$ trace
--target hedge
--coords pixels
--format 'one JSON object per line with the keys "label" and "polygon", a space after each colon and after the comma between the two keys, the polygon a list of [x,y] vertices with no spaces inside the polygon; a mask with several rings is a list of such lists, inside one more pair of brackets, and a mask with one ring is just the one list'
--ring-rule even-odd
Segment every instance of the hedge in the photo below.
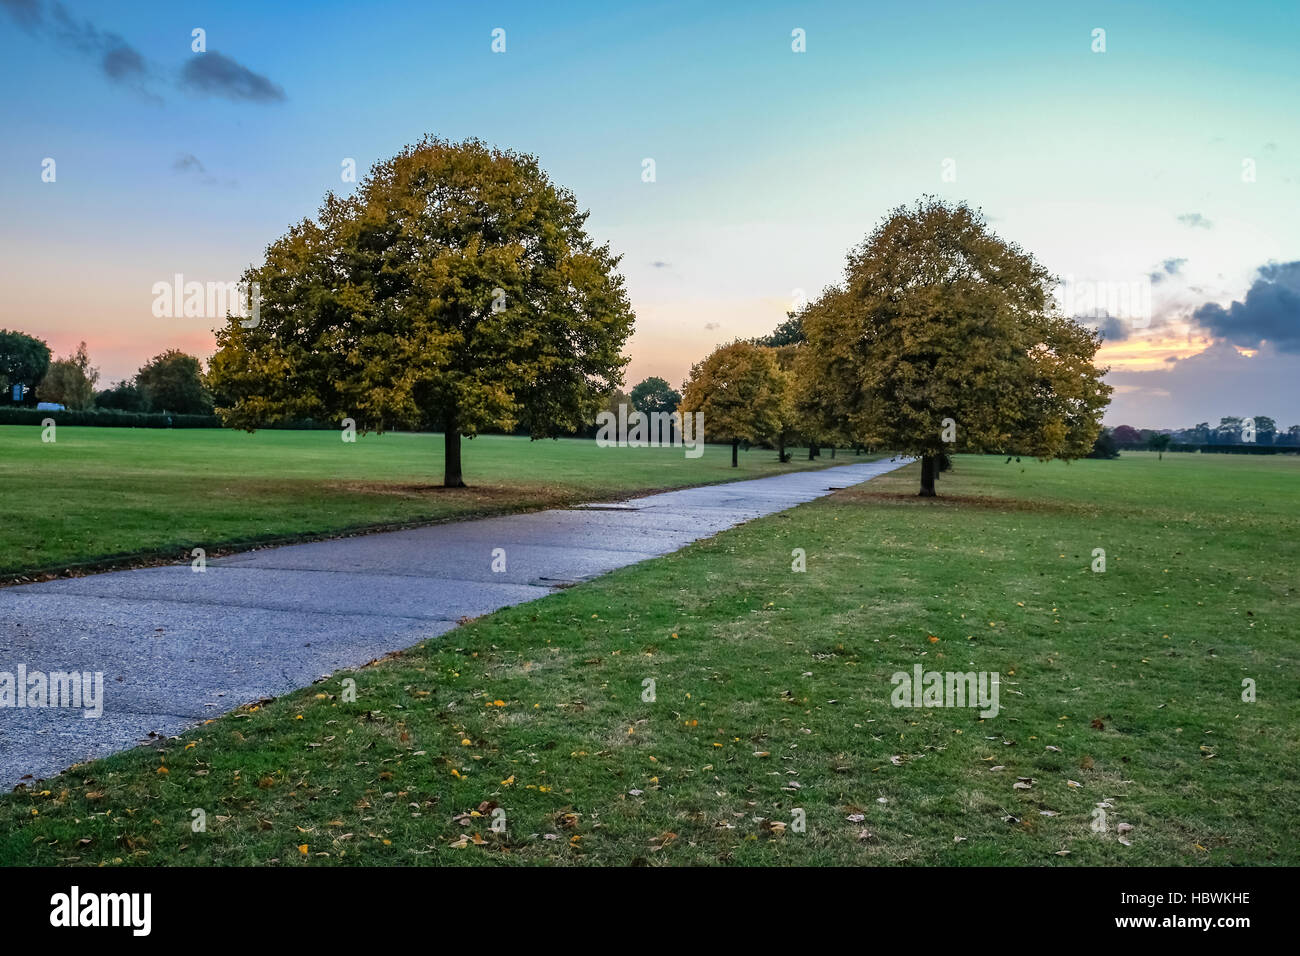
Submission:
{"label": "hedge", "polygon": [[[1300,454],[1300,446],[1293,444],[1277,444],[1271,445],[1248,443],[1223,444],[1179,443],[1170,443],[1165,452],[1189,452],[1258,455],[1287,454]],[[1148,445],[1127,443],[1116,446],[1121,451],[1146,451],[1151,450]]]}
{"label": "hedge", "polygon": [[217,415],[175,414],[132,412],[108,409],[49,411],[13,406],[0,406],[0,425],[29,425],[40,426],[45,419],[53,419],[58,425],[69,426],[130,427],[149,428],[220,428],[222,423]]}

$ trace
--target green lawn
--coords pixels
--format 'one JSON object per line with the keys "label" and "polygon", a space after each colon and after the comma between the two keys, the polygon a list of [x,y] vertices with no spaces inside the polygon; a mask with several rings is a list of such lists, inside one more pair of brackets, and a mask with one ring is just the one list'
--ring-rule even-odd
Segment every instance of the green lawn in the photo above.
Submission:
{"label": "green lawn", "polygon": [[[99,761],[0,800],[0,863],[161,864],[925,864],[1116,865],[1297,864],[1300,656],[1295,621],[1300,459],[1128,454],[1118,461],[1039,464],[962,456],[931,501],[916,499],[917,466],[526,605],[498,612],[388,660],[205,725],[180,738]],[[984,721],[967,708],[894,709],[890,676],[920,663],[928,670],[995,671],[1001,675],[1000,714]],[[1105,834],[1089,829],[1097,803],[1109,803]],[[807,573],[791,572],[791,549],[807,549]],[[1257,681],[1258,702],[1242,702],[1242,679]],[[1106,572],[1091,571],[1093,549],[1106,549]],[[342,700],[343,678],[356,679],[357,702]],[[207,831],[192,832],[193,810],[206,811]]]}
{"label": "green lawn", "polygon": [[[0,426],[0,576],[80,565],[98,566],[117,559],[185,560],[194,546],[209,550],[370,527],[539,508],[660,489],[754,477],[807,467],[806,454],[782,466],[773,452],[756,448],[740,454],[740,468],[730,468],[730,446],[707,446],[702,458],[688,459],[681,448],[599,448],[590,440],[529,441],[525,438],[482,436],[462,444],[468,489],[442,490],[443,445],[441,435],[399,434],[360,436],[355,444],[343,443],[339,432],[172,430],[59,427],[55,443],[42,443],[40,427]],[[812,467],[865,459],[848,455],[835,463],[824,453]]]}

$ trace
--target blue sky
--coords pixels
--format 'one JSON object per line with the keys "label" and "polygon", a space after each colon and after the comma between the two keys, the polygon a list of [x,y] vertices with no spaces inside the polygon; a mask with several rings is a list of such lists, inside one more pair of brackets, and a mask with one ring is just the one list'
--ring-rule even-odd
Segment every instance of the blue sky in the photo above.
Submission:
{"label": "blue sky", "polygon": [[[1259,269],[1300,261],[1299,8],[1294,3],[725,4],[592,4],[279,3],[104,3],[0,0],[0,79],[4,84],[0,149],[0,325],[40,334],[62,355],[85,338],[106,382],[128,376],[147,358],[171,346],[209,355],[213,321],[152,316],[153,284],[179,273],[192,280],[230,282],[293,222],[314,212],[326,190],[347,191],[339,164],[353,157],[361,171],[427,132],[453,138],[473,136],[533,154],[591,210],[590,230],[619,250],[638,320],[628,381],[657,373],[675,383],[717,343],[770,330],[801,293],[811,296],[838,278],[846,253],[891,207],[929,193],[981,205],[997,232],[1021,244],[1062,277],[1103,286],[1157,276],[1149,325],[1117,324],[1103,354],[1118,390],[1108,422],[1168,427],[1228,415],[1265,415],[1300,423],[1300,269]],[[191,52],[192,28],[205,29],[207,53]],[[492,53],[492,29],[506,30],[506,53]],[[806,53],[791,51],[792,29],[806,31]],[[656,181],[642,182],[642,159],[655,159]],[[55,182],[41,181],[44,158],[57,161]],[[1093,52],[1093,29],[1105,29],[1106,52]]]}

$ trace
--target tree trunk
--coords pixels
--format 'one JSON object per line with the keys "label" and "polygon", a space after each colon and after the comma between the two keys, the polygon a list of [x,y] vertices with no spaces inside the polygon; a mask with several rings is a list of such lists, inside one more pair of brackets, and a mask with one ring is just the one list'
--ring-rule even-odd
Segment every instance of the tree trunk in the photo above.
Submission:
{"label": "tree trunk", "polygon": [[778,437],[778,459],[780,463],[786,463],[785,442],[784,435]]}
{"label": "tree trunk", "polygon": [[737,439],[733,439],[732,446],[732,467],[738,467],[738,450],[739,442]]}
{"label": "tree trunk", "polygon": [[820,450],[818,446],[815,442],[810,442],[808,454],[808,460],[814,460],[820,454]]}
{"label": "tree trunk", "polygon": [[935,456],[929,455],[923,455],[921,465],[921,486],[918,496],[927,497],[934,497],[936,493],[934,485],[937,468],[937,462]]}
{"label": "tree trunk", "polygon": [[457,413],[454,409],[447,412],[444,436],[445,451],[444,488],[461,488],[466,486],[462,476],[461,455],[461,438]]}
{"label": "tree trunk", "polygon": [[836,456],[836,446],[832,445],[831,450],[831,457],[833,461]]}

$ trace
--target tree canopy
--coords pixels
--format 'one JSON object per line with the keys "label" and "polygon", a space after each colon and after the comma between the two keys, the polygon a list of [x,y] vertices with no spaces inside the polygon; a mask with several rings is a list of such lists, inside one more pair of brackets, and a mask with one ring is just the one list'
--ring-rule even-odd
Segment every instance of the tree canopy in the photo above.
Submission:
{"label": "tree canopy", "polygon": [[676,410],[681,401],[681,394],[670,387],[667,381],[657,376],[652,376],[643,380],[632,388],[629,399],[634,408],[648,416],[656,413],[670,414]]}
{"label": "tree canopy", "polygon": [[837,422],[854,440],[922,457],[922,495],[932,495],[938,456],[956,451],[1033,455],[1042,459],[1083,457],[1092,450],[1110,391],[1093,360],[1101,338],[1058,312],[1051,300],[1052,276],[1027,253],[993,234],[980,214],[964,204],[951,205],[928,198],[894,211],[849,255],[843,284],[828,290],[801,315],[807,342],[802,385],[815,388],[825,423]]}
{"label": "tree canopy", "polygon": [[[136,377],[136,385],[147,409],[154,411],[165,411],[177,414],[211,414],[213,410],[212,397],[204,385],[201,366],[197,358],[175,349],[169,349],[153,358],[140,369]],[[119,393],[123,399],[129,400],[129,395]]]}
{"label": "tree canopy", "polygon": [[10,399],[13,385],[21,384],[32,390],[44,379],[51,361],[51,350],[44,341],[21,332],[0,329],[0,386],[6,399]]}
{"label": "tree canopy", "polygon": [[702,361],[693,365],[684,388],[680,410],[683,416],[702,411],[704,433],[732,442],[732,465],[737,466],[737,446],[740,441],[758,442],[776,439],[781,431],[787,393],[787,383],[773,351],[741,340],[718,348]]}
{"label": "tree canopy", "polygon": [[476,139],[457,143],[428,137],[373,167],[351,197],[327,196],[315,220],[304,220],[268,247],[264,262],[246,271],[245,282],[260,298],[258,317],[243,322],[232,317],[220,332],[209,378],[214,391],[233,403],[217,409],[229,423],[250,430],[278,417],[353,418],[360,430],[441,426],[446,435],[445,485],[461,487],[460,438],[487,428],[511,429],[522,423],[534,439],[570,432],[591,422],[611,390],[622,384],[622,349],[635,319],[616,268],[619,258],[590,238],[573,194],[553,184],[534,157],[490,147]]}
{"label": "tree canopy", "polygon": [[99,376],[98,370],[90,366],[85,342],[81,342],[76,352],[66,358],[52,362],[36,390],[39,401],[63,404],[67,409],[80,410],[90,408],[93,404],[95,393],[94,386]]}

